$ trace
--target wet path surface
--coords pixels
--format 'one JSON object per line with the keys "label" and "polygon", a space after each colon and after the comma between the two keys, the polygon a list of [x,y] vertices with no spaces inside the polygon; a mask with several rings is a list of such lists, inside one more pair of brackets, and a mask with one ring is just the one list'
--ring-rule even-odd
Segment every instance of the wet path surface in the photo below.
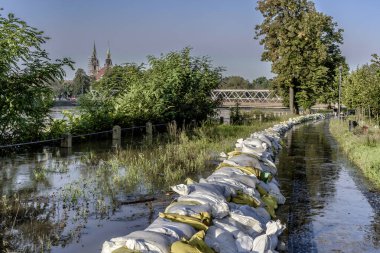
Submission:
{"label": "wet path surface", "polygon": [[279,176],[282,191],[287,200],[286,204],[280,207],[277,213],[280,219],[287,224],[288,228],[280,239],[286,243],[287,252],[380,252],[380,192],[371,191],[371,185],[363,178],[358,169],[353,166],[339,149],[328,129],[328,122],[319,122],[298,127],[290,131],[284,139],[284,147],[279,156]]}

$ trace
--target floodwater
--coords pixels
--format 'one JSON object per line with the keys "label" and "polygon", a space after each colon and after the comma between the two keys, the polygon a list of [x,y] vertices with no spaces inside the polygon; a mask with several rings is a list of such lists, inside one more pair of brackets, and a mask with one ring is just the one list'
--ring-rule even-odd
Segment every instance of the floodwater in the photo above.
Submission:
{"label": "floodwater", "polygon": [[339,148],[328,130],[328,121],[298,126],[289,132],[284,139],[285,146],[279,156],[279,179],[281,183],[281,189],[287,200],[285,205],[281,206],[277,212],[280,219],[285,222],[288,228],[280,239],[285,242],[286,252],[380,252],[380,193],[375,191],[371,185],[363,177],[358,169],[348,161],[346,157]]}
{"label": "floodwater", "polygon": [[[17,208],[17,201],[14,210],[5,211],[3,198],[0,207],[0,252],[10,249],[16,252],[79,252],[83,253],[100,252],[103,242],[112,238],[146,228],[153,220],[172,200],[172,196],[166,194],[167,188],[160,185],[161,179],[156,175],[147,175],[153,189],[148,188],[139,181],[132,185],[127,184],[115,185],[111,178],[119,173],[111,168],[101,166],[103,154],[105,160],[112,155],[112,141],[103,140],[84,143],[75,143],[71,150],[56,148],[38,148],[30,152],[0,158],[0,195],[12,199],[20,199],[24,208]],[[279,156],[279,179],[282,185],[281,189],[287,199],[286,204],[280,207],[277,213],[280,219],[287,224],[288,228],[280,239],[286,243],[287,252],[380,252],[380,198],[378,192],[369,190],[371,186],[341,152],[328,131],[327,121],[300,126],[288,132],[284,140],[284,147]],[[131,149],[131,153],[150,153],[152,148],[144,150],[136,143],[142,141],[129,135],[125,137],[121,147]],[[46,174],[42,176],[38,175],[39,168],[45,168]]]}

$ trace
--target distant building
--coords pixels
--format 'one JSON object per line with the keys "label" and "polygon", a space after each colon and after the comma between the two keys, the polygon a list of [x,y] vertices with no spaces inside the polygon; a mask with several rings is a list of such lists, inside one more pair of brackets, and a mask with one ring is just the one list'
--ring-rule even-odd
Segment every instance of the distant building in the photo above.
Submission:
{"label": "distant building", "polygon": [[94,77],[96,81],[97,80],[101,79],[106,72],[110,67],[111,69],[113,65],[111,57],[110,48],[108,48],[105,62],[104,67],[100,68],[99,65],[99,61],[97,57],[97,55],[95,43],[94,42],[93,52],[89,60],[89,66],[88,64],[89,70],[89,76]]}

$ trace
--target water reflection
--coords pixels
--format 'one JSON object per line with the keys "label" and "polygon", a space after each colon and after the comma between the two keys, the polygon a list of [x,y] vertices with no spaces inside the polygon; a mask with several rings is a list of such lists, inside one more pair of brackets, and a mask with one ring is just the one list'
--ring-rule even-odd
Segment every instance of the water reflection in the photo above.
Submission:
{"label": "water reflection", "polygon": [[379,206],[371,205],[369,199],[375,199],[380,200],[379,192],[372,192],[372,197],[368,197],[369,192],[359,172],[348,162],[343,154],[339,152],[338,148],[328,131],[328,122],[315,123],[299,127],[288,133],[285,147],[279,157],[279,174],[283,192],[287,199],[287,203],[279,209],[279,217],[287,223],[288,229],[281,239],[287,241],[287,252],[379,252]]}
{"label": "water reflection", "polygon": [[[0,193],[2,197],[0,204],[0,252],[16,250],[22,252],[60,252],[61,249],[76,248],[75,244],[82,243],[82,235],[92,234],[86,237],[88,241],[93,241],[92,245],[87,245],[79,252],[96,252],[107,235],[98,227],[96,233],[90,229],[99,226],[104,226],[107,230],[115,229],[112,234],[126,234],[133,230],[125,221],[127,213],[132,215],[129,223],[139,220],[139,224],[143,224],[141,218],[150,217],[167,205],[152,206],[147,209],[144,203],[132,206],[124,204],[137,198],[142,198],[149,193],[153,194],[167,188],[166,178],[158,176],[154,173],[138,173],[138,168],[134,171],[135,175],[126,175],[132,171],[127,167],[126,163],[137,159],[142,155],[148,157],[156,155],[158,151],[144,145],[141,139],[130,137],[127,142],[122,143],[123,148],[128,147],[122,154],[123,158],[118,156],[121,151],[112,149],[113,141],[101,141],[93,142],[88,146],[81,144],[76,145],[71,150],[56,148],[42,148],[32,152],[0,158]],[[117,230],[115,224],[111,219],[122,222],[124,226]],[[158,138],[156,146],[164,145]]]}

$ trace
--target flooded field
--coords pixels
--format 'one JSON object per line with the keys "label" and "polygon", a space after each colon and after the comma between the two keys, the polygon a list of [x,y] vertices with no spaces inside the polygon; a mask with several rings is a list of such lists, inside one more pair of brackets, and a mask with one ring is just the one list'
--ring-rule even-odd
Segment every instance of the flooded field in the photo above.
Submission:
{"label": "flooded field", "polygon": [[[112,140],[86,142],[87,144],[75,143],[72,149],[50,148],[38,148],[30,152],[1,157],[0,162],[0,192],[2,197],[0,205],[0,215],[2,219],[0,238],[0,253],[6,249],[21,252],[100,252],[103,241],[113,237],[126,234],[145,227],[170,203],[172,197],[167,192],[168,186],[165,182],[171,182],[159,174],[153,173],[142,176],[118,163],[114,158],[120,151],[112,149]],[[163,140],[147,146],[143,138],[128,136],[122,144],[124,154],[129,156],[136,160],[142,156],[149,157],[155,159],[154,155],[160,151],[154,148],[166,144]]]}
{"label": "flooded field", "polygon": [[[118,150],[112,149],[112,142],[107,140],[76,143],[71,150],[58,148],[37,148],[32,151],[0,158],[0,192],[2,197],[0,212],[3,230],[0,234],[0,253],[7,249],[19,252],[100,252],[102,244],[105,240],[145,228],[172,200],[168,186],[175,179],[167,179],[157,172],[141,174],[117,162]],[[349,163],[329,134],[327,121],[300,126],[287,133],[278,163],[281,189],[287,199],[286,205],[280,207],[277,213],[279,217],[288,227],[281,239],[286,243],[286,252],[380,252],[380,197],[362,177],[359,171]],[[142,138],[132,136],[123,138],[122,148],[128,152],[122,154],[134,157],[136,162],[142,156],[156,159],[159,152],[158,143],[147,145]],[[194,178],[203,176],[209,173],[212,166],[189,176]]]}
{"label": "flooded field", "polygon": [[285,141],[286,145],[279,156],[279,178],[282,185],[281,189],[287,200],[286,204],[278,209],[279,216],[289,227],[281,239],[286,242],[288,252],[380,252],[380,194],[372,189],[371,185],[363,178],[358,169],[349,162],[329,133],[328,122],[322,122],[315,124],[309,124],[295,128],[287,134]]}

